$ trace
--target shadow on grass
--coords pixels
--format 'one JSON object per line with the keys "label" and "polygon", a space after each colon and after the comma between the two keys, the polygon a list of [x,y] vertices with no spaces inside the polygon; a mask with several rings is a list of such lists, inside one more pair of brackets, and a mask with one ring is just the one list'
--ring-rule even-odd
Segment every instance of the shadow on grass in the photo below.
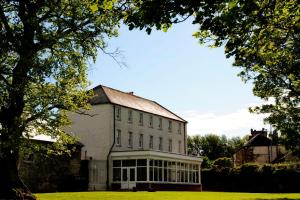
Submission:
{"label": "shadow on grass", "polygon": [[260,198],[256,198],[252,200],[300,200],[299,198],[273,198],[271,199],[267,198],[269,199]]}

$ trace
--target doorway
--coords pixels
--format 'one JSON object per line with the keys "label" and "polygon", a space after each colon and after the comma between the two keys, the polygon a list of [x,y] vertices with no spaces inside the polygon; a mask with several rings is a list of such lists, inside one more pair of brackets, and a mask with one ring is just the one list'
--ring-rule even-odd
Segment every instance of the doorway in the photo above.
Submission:
{"label": "doorway", "polygon": [[126,168],[122,168],[122,173],[121,177],[122,175],[121,184],[121,189],[133,189],[133,187],[136,187],[136,167],[124,167]]}

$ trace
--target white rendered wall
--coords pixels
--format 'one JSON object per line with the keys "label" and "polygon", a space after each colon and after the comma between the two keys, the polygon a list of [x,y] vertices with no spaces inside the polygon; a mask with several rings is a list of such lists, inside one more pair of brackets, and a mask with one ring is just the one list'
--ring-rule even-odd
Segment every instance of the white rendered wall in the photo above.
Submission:
{"label": "white rendered wall", "polygon": [[100,105],[96,105],[92,106],[91,110],[87,111],[90,116],[77,114],[70,114],[70,118],[72,122],[71,127],[67,131],[79,139],[80,142],[84,144],[84,146],[82,149],[82,159],[90,159],[90,156],[94,160],[106,160],[111,146],[113,142],[113,105],[109,104],[104,104]]}
{"label": "white rendered wall", "polygon": [[[153,150],[158,151],[159,149],[159,138],[162,137],[163,141],[162,152],[168,152],[169,139],[172,139],[172,145],[173,149],[172,152],[177,153],[184,154],[185,145],[186,145],[185,138],[186,130],[184,130],[184,123],[178,121],[172,120],[172,132],[169,132],[168,127],[169,121],[170,119],[159,116],[128,108],[119,106],[121,109],[121,120],[115,120],[115,126],[116,131],[121,129],[121,146],[115,146],[113,150],[116,151],[120,151],[141,150],[139,147],[139,135],[143,133],[143,146],[142,150],[150,150],[149,149],[150,136],[153,136]],[[128,147],[128,136],[129,132],[133,132],[133,147],[131,148]],[[128,110],[132,110],[132,119],[133,117],[132,123],[128,123]],[[139,125],[139,113],[143,112],[143,125]],[[149,127],[149,117],[151,114],[153,117],[153,127]],[[159,129],[159,118],[162,118],[162,130]],[[181,123],[181,129],[179,135],[178,128],[178,123]],[[179,153],[179,148],[178,141],[181,141],[181,145],[180,149],[181,151]]]}

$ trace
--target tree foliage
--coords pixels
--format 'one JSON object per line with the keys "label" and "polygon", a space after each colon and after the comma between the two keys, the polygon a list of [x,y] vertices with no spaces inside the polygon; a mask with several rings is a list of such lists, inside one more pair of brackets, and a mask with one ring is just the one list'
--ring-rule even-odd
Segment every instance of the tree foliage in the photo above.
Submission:
{"label": "tree foliage", "polygon": [[[234,61],[233,65],[238,67],[242,70],[238,75],[245,81],[251,81],[254,85],[252,93],[266,101],[264,105],[251,108],[252,112],[270,114],[265,120],[272,125],[284,135],[289,148],[293,150],[300,150],[300,107],[299,105],[300,99],[300,11],[299,0],[287,0],[283,1],[271,0],[262,0],[258,1],[252,0],[247,1],[239,0],[206,0],[196,1],[155,0],[151,1],[134,1],[139,8],[134,11],[125,21],[131,29],[135,27],[151,32],[152,28],[162,29],[163,25],[169,27],[173,23],[177,23],[192,15],[193,23],[199,25],[199,30],[192,34],[199,39],[200,44],[207,44],[213,47],[225,46],[225,53],[227,57],[234,57]],[[296,137],[296,142],[289,142],[295,139]]]}
{"label": "tree foliage", "polygon": [[230,139],[227,139],[226,135],[220,136],[212,134],[210,134],[203,136],[197,135],[192,137],[188,136],[188,152],[189,154],[205,156],[206,157],[210,160],[213,161],[219,158],[224,157],[232,157],[236,150],[242,147],[245,141],[242,139],[238,137],[234,137]]}
{"label": "tree foliage", "polygon": [[7,198],[17,194],[21,198],[29,192],[18,176],[17,163],[20,151],[26,147],[35,147],[29,144],[29,139],[36,134],[43,134],[51,136],[58,140],[55,144],[56,150],[51,153],[59,153],[58,149],[66,150],[63,144],[72,142],[72,138],[65,134],[62,127],[68,125],[67,111],[80,112],[79,108],[87,108],[87,101],[92,93],[87,92],[88,85],[87,74],[88,61],[96,59],[97,49],[105,49],[106,45],[105,38],[116,36],[120,18],[119,8],[115,1],[104,1],[74,0],[70,1],[66,0],[39,1],[23,0],[17,1],[11,0],[0,0],[0,142],[0,198]]}

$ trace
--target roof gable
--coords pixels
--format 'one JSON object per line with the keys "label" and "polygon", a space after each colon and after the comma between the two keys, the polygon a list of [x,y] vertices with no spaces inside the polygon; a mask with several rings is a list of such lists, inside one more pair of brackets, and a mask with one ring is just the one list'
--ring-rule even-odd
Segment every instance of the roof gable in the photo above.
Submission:
{"label": "roof gable", "polygon": [[146,112],[172,119],[179,121],[186,122],[185,120],[175,114],[159,104],[157,102],[137,96],[130,93],[123,92],[115,89],[100,85],[93,89],[95,96],[89,101],[93,105],[97,104],[110,103],[115,104],[127,107]]}

